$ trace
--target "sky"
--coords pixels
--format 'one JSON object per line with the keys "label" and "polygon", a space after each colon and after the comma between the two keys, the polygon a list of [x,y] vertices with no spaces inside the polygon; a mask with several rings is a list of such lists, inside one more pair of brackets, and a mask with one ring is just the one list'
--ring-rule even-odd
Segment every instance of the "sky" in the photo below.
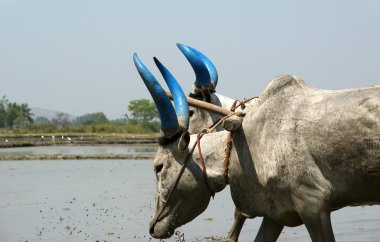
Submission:
{"label": "sky", "polygon": [[217,91],[224,95],[239,99],[260,94],[269,81],[279,74],[297,75],[314,87],[326,89],[340,89],[376,85],[380,85],[380,0],[313,1],[309,0],[249,1],[205,0],[182,1],[166,0],[162,1],[70,0],[61,1],[41,0],[0,0],[0,96],[6,95],[11,102],[27,103],[31,106],[65,112],[79,116],[87,113],[104,112],[109,119],[121,118],[126,112],[130,100],[150,97],[134,66],[132,58],[135,51],[164,87],[164,82],[152,59],[154,55],[170,70],[188,94],[195,78],[191,67],[175,44],[182,43],[198,49],[211,59],[218,70],[219,80]]}

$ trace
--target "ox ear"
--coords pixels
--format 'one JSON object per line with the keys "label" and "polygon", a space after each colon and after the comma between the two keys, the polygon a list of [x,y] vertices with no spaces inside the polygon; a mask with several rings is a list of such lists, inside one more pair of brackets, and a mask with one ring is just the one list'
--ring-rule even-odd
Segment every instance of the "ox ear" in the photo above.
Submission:
{"label": "ox ear", "polygon": [[179,140],[178,146],[179,150],[184,151],[188,147],[190,140],[190,135],[188,131],[185,131],[181,136]]}

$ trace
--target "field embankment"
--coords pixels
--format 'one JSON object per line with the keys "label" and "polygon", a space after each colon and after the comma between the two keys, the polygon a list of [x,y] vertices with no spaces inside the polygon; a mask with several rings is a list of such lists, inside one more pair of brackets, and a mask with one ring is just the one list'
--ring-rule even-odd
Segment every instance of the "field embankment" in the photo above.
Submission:
{"label": "field embankment", "polygon": [[143,144],[153,144],[157,143],[158,134],[136,134],[132,135],[114,134],[103,135],[99,134],[73,135],[66,134],[62,135],[0,135],[0,148],[22,147],[37,146],[43,146],[66,145],[102,145]]}
{"label": "field embankment", "polygon": [[[136,134],[132,135],[114,134],[103,135],[99,134],[73,135],[24,135],[0,135],[0,148],[13,148],[22,147],[45,146],[79,146],[124,145],[153,145],[157,143],[158,134]],[[39,155],[31,154],[9,155],[4,154],[0,156],[0,160],[65,160],[88,159],[152,159],[155,155],[153,154],[45,154],[37,154]]]}

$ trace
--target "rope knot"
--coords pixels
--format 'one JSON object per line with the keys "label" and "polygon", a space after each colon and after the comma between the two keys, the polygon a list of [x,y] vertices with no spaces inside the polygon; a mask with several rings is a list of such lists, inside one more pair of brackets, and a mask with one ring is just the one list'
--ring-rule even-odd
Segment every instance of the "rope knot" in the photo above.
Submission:
{"label": "rope knot", "polygon": [[224,129],[230,131],[230,132],[234,131],[238,129],[242,126],[243,119],[244,118],[238,115],[234,115],[230,117],[229,117],[224,120],[223,125]]}

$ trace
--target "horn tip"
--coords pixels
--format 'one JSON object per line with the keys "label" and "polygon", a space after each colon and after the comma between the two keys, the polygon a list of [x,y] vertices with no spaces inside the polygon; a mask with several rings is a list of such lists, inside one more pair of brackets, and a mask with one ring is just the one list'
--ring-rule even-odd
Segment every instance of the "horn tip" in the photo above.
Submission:
{"label": "horn tip", "polygon": [[161,73],[164,68],[162,67],[164,67],[162,63],[157,59],[159,58],[153,57],[153,59],[156,65],[159,69],[161,71]]}
{"label": "horn tip", "polygon": [[187,52],[191,51],[192,48],[189,46],[179,43],[176,44],[177,46],[180,50],[182,52],[185,54]]}
{"label": "horn tip", "polygon": [[137,53],[134,53],[133,55],[133,59],[136,65],[137,64],[141,62],[137,55]]}
{"label": "horn tip", "polygon": [[179,48],[181,48],[186,45],[183,44],[181,43],[176,43],[176,46]]}

